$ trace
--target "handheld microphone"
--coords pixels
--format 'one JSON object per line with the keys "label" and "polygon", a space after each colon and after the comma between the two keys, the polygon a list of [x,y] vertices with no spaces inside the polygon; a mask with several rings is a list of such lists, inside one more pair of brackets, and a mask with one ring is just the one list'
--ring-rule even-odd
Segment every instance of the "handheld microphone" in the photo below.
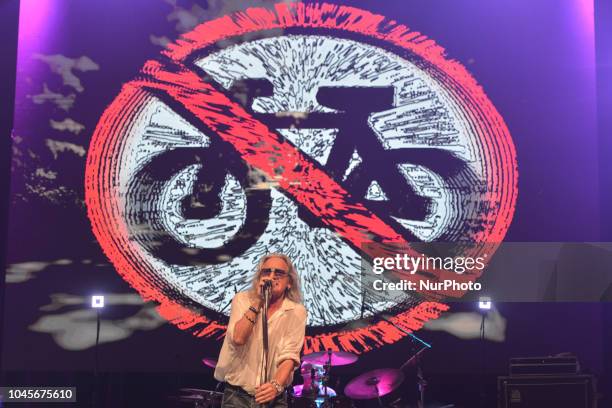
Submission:
{"label": "handheld microphone", "polygon": [[269,296],[272,289],[272,284],[274,283],[270,280],[265,280],[261,286],[261,291],[262,295],[267,296],[265,295]]}
{"label": "handheld microphone", "polygon": [[272,289],[272,281],[270,280],[265,280],[262,285],[262,293],[266,309],[268,306],[270,301]]}

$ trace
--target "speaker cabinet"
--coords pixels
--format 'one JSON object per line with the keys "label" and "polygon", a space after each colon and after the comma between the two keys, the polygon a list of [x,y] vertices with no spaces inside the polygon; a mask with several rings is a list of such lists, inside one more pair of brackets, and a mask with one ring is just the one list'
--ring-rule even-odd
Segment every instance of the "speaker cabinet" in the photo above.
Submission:
{"label": "speaker cabinet", "polygon": [[595,382],[593,376],[587,375],[544,376],[498,377],[498,408],[543,408],[547,407],[562,408],[596,408],[595,391]]}

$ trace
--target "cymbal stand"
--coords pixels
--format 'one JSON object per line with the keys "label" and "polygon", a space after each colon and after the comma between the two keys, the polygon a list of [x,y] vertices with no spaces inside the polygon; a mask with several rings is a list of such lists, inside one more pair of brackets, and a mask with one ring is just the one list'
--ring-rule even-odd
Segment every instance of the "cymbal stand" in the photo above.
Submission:
{"label": "cymbal stand", "polygon": [[331,373],[331,367],[332,349],[328,347],[327,351],[328,357],[327,361],[324,365],[324,374],[322,380],[324,388],[324,400],[323,407],[327,408],[331,405],[329,405],[328,384],[330,379]]}
{"label": "cymbal stand", "polygon": [[368,379],[367,383],[368,383],[373,386],[376,392],[377,400],[380,407],[383,408],[383,403],[380,395],[380,391],[378,387],[378,384],[380,380],[376,377],[373,377]]}
{"label": "cymbal stand", "polygon": [[[414,343],[419,343],[424,347],[400,366],[400,369],[404,369],[413,359],[416,362],[417,372],[419,396],[418,408],[425,408],[425,391],[427,384],[423,372],[420,355],[423,351],[431,348],[431,345],[412,333],[399,326],[381,314],[378,317],[390,324],[411,338]],[[372,313],[374,313],[364,302],[363,306]]]}
{"label": "cymbal stand", "polygon": [[425,408],[425,390],[427,385],[427,381],[425,379],[422,368],[421,361],[420,353],[417,353],[416,357],[417,375],[417,381],[419,393],[419,401],[417,407],[420,408]]}

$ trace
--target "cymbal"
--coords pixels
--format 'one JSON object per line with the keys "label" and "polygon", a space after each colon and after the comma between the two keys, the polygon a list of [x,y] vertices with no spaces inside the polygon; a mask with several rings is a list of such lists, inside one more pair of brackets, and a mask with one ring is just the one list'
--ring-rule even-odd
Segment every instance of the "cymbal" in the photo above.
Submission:
{"label": "cymbal", "polygon": [[190,396],[197,396],[201,398],[201,397],[206,396],[210,396],[214,397],[215,396],[220,397],[224,396],[222,392],[207,390],[203,389],[191,388],[181,388],[179,391],[182,393],[188,393],[193,394]]}
{"label": "cymbal", "polygon": [[[318,392],[307,393],[303,392],[303,384],[293,386],[293,392],[294,396],[299,398],[303,397],[304,398],[313,399],[320,398],[325,396],[325,390],[323,386],[319,387]],[[327,387],[327,397],[334,397],[337,395],[334,389]]]}
{"label": "cymbal", "polygon": [[189,395],[185,396],[173,397],[173,401],[174,400],[182,402],[202,402],[206,400],[205,396],[199,395]]}
{"label": "cymbal", "polygon": [[[331,366],[341,366],[351,364],[358,360],[358,356],[352,353],[339,351],[331,351]],[[307,355],[303,356],[303,361],[319,365],[323,365],[327,363],[329,358],[327,350],[322,352],[311,353]]]}
{"label": "cymbal", "polygon": [[351,380],[346,386],[344,390],[345,395],[353,399],[371,399],[383,396],[395,390],[404,380],[404,375],[402,371],[397,369],[377,369],[365,373]]}
{"label": "cymbal", "polygon": [[188,395],[172,396],[167,398],[172,401],[183,402],[187,402],[197,404],[194,406],[200,406],[203,402],[207,406],[211,403],[220,403],[223,397],[223,393],[219,392],[193,388],[183,388],[179,390],[181,393],[185,393]]}
{"label": "cymbal", "polygon": [[211,368],[215,368],[218,360],[216,359],[211,358],[207,357],[202,359],[203,364]]}
{"label": "cymbal", "polygon": [[325,373],[324,367],[321,365],[315,364],[305,361],[303,361],[300,368],[300,372],[303,378],[311,378],[314,380],[320,380]]}

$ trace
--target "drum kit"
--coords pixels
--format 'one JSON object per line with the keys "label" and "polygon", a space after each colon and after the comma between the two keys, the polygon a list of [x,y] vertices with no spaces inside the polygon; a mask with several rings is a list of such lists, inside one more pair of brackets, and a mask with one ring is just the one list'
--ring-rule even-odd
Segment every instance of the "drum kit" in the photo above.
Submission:
{"label": "drum kit", "polygon": [[344,408],[354,407],[356,401],[364,401],[367,406],[384,406],[381,398],[398,389],[404,379],[404,375],[401,370],[393,369],[378,369],[366,372],[350,380],[344,388],[342,396],[328,385],[330,381],[332,367],[343,366],[355,363],[358,359],[357,355],[347,352],[327,350],[329,351],[313,353],[304,356],[301,368],[301,373],[304,380],[303,384],[293,386],[293,406],[300,408]]}
{"label": "drum kit", "polygon": [[[304,382],[289,388],[289,406],[299,408],[352,408],[358,406],[390,406],[382,401],[382,397],[389,395],[400,387],[404,380],[404,373],[399,369],[382,368],[366,372],[350,380],[341,393],[329,386],[330,382],[332,367],[345,366],[357,362],[358,356],[352,353],[328,350],[329,351],[311,353],[303,356],[300,372]],[[184,388],[179,391],[183,394],[170,399],[187,404],[194,408],[220,407],[223,393],[194,388]],[[202,363],[214,369],[217,361],[212,358],[203,358]]]}

